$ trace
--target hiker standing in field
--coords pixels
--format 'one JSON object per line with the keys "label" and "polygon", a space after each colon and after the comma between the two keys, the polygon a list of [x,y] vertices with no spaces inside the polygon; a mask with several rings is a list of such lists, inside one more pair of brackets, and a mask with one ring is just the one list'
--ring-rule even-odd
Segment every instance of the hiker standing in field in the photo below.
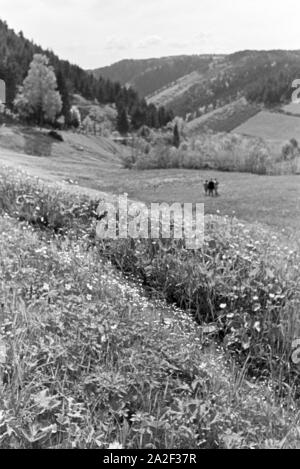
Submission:
{"label": "hiker standing in field", "polygon": [[205,196],[209,195],[208,194],[208,185],[209,183],[207,179],[204,183]]}
{"label": "hiker standing in field", "polygon": [[213,179],[211,179],[208,184],[208,194],[209,196],[213,196],[214,195],[215,185]]}
{"label": "hiker standing in field", "polygon": [[214,179],[214,186],[215,196],[218,197],[219,195],[218,189],[219,187],[219,183],[217,179]]}

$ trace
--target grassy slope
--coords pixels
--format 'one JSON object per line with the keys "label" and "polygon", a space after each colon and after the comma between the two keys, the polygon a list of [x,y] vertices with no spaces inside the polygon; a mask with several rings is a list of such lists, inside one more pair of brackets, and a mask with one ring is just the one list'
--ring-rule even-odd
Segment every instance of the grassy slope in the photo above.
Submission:
{"label": "grassy slope", "polygon": [[278,113],[265,111],[261,111],[242,125],[234,129],[234,132],[237,133],[259,137],[263,138],[268,141],[282,143],[292,138],[300,139],[300,119],[297,117],[286,115],[282,113]]}
{"label": "grassy slope", "polygon": [[292,114],[298,116],[300,116],[300,108],[299,104],[294,103],[290,103],[282,107],[282,111],[288,114]]}
{"label": "grassy slope", "polygon": [[210,129],[216,132],[229,132],[239,126],[259,112],[259,107],[248,103],[244,98],[233,102],[189,122],[187,125],[188,135],[197,136],[197,133],[202,132],[207,129]]}
{"label": "grassy slope", "polygon": [[204,339],[200,329],[187,317],[163,304],[147,300],[138,288],[129,284],[108,265],[102,263],[96,250],[87,251],[85,238],[64,240],[58,237],[50,240],[40,232],[3,216],[0,220],[1,297],[3,324],[1,339],[1,372],[3,379],[0,394],[2,403],[0,443],[2,447],[44,448],[49,447],[105,447],[117,440],[123,447],[176,448],[261,448],[300,447],[294,408],[279,406],[267,387],[246,381],[242,372],[226,364],[220,352],[203,350]]}
{"label": "grassy slope", "polygon": [[49,180],[58,181],[69,179],[85,181],[101,179],[105,179],[108,174],[117,174],[120,168],[120,156],[129,151],[125,147],[114,143],[112,140],[103,137],[95,136],[90,136],[69,132],[62,132],[65,141],[62,143],[57,142],[37,129],[17,127],[0,127],[0,151],[2,163],[25,169],[37,176],[43,177]]}
{"label": "grassy slope", "polygon": [[[47,161],[53,166],[59,164],[62,166],[66,165],[66,170],[68,169],[67,165],[71,163],[83,162],[83,156],[85,161],[88,165],[93,161],[100,162],[104,170],[107,164],[111,167],[115,165],[118,166],[120,155],[126,151],[125,147],[116,144],[111,140],[103,137],[95,136],[88,136],[81,134],[70,132],[61,132],[65,142],[58,142],[39,129],[35,129],[28,127],[13,126],[11,127],[4,126],[0,128],[0,144],[1,148],[33,157],[22,161],[37,161],[40,156],[40,163]],[[39,164],[30,164],[39,168]]]}

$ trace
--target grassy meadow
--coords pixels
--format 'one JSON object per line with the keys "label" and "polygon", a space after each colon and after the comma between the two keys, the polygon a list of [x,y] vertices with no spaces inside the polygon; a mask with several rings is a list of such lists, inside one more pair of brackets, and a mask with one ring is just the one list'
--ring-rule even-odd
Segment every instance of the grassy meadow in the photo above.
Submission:
{"label": "grassy meadow", "polygon": [[[127,193],[130,198],[148,203],[155,202],[192,202],[205,203],[205,214],[234,215],[238,218],[251,223],[257,222],[270,226],[274,229],[300,231],[299,205],[300,195],[299,175],[288,175],[274,176],[210,170],[186,169],[155,169],[144,171],[124,169],[121,163],[122,156],[130,154],[131,149],[113,143],[108,139],[69,133],[65,133],[65,144],[52,143],[51,153],[38,156],[26,153],[23,137],[10,128],[0,131],[0,164],[25,170],[30,174],[55,183],[60,183],[70,191],[79,192],[85,191],[96,197],[98,193],[122,194]],[[203,182],[213,176],[219,180],[221,197],[215,199],[204,196]],[[47,136],[38,137],[45,146],[45,141],[49,143]]]}
{"label": "grassy meadow", "polygon": [[[299,421],[299,367],[291,360],[294,339],[300,337],[299,312],[300,293],[299,276],[299,175],[269,176],[204,170],[162,169],[143,171],[123,169],[121,163],[122,153],[131,151],[102,138],[69,133],[62,147],[55,143],[43,153],[49,137],[38,135],[39,157],[24,145],[24,135],[17,139],[10,129],[2,129],[2,147],[0,151],[0,402],[0,446],[7,448],[300,448]],[[133,200],[152,202],[205,202],[205,245],[198,251],[186,250],[181,241],[163,240],[131,240],[101,241],[95,238],[98,202],[126,193]],[[204,197],[203,182],[212,176],[220,180],[220,198]]]}
{"label": "grassy meadow", "polygon": [[10,169],[1,169],[0,184],[1,313],[2,317],[0,357],[1,386],[0,441],[2,447],[37,448],[290,448],[300,447],[297,395],[299,370],[291,360],[291,345],[293,338],[299,336],[299,248],[297,241],[279,233],[273,234],[256,224],[246,224],[233,217],[207,216],[205,245],[197,252],[186,251],[181,243],[161,240],[154,244],[146,240],[101,242],[95,238],[95,201],[86,195],[71,193]]}
{"label": "grassy meadow", "polygon": [[[34,175],[53,182],[60,182],[71,191],[80,192],[84,189],[92,195],[100,192],[120,195],[126,193],[130,199],[143,201],[147,203],[158,202],[190,202],[204,203],[206,214],[234,215],[238,218],[251,223],[258,222],[271,227],[275,230],[300,231],[300,219],[297,215],[299,211],[300,187],[298,175],[273,176],[260,176],[247,173],[238,173],[202,170],[166,169],[158,169],[145,171],[129,170],[124,169],[117,163],[102,162],[93,157],[78,158],[78,160],[70,158],[37,158],[33,156],[16,154],[0,150],[0,162],[14,168],[22,168]],[[220,198],[205,197],[203,187],[204,180],[216,177],[220,183]],[[68,179],[78,183],[77,185],[64,184]]]}
{"label": "grassy meadow", "polygon": [[[287,141],[293,138],[299,138],[300,134],[300,121],[298,116],[294,115],[286,115],[281,113],[265,111],[262,111],[257,114],[236,128],[233,132],[262,138],[268,141],[277,142],[282,142]],[[288,112],[289,107],[283,108]]]}

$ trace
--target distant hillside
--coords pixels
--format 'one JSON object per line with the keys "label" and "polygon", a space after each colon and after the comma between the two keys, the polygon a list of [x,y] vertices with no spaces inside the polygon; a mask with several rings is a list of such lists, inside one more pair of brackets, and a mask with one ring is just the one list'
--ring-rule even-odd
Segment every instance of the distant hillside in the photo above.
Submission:
{"label": "distant hillside", "polygon": [[[284,102],[290,102],[292,91],[291,85],[296,76],[300,76],[300,52],[284,52],[280,51],[260,52],[245,51],[227,57],[211,66],[209,72],[201,76],[197,83],[193,83],[189,88],[169,99],[161,99],[160,104],[171,106],[175,113],[184,116],[189,113],[195,114],[207,112],[208,108],[215,109],[244,96],[251,102],[260,103],[271,106]],[[157,103],[153,96],[150,101]]]}
{"label": "distant hillside", "polygon": [[123,85],[127,84],[132,86],[152,103],[158,106],[162,105],[173,110],[175,114],[185,117],[188,113],[195,119],[203,114],[228,104],[242,97],[246,97],[250,102],[263,104],[271,106],[289,102],[292,91],[291,85],[293,80],[300,77],[300,51],[286,51],[274,50],[272,51],[244,51],[228,55],[210,55],[166,57],[159,59],[121,61],[111,66],[94,71],[95,77],[101,74],[107,78],[119,80]]}
{"label": "distant hillside", "polygon": [[211,55],[199,55],[185,56],[179,56],[158,58],[139,60],[123,60],[107,67],[97,69],[90,72],[97,78],[101,76],[111,80],[118,81],[123,85],[131,86],[136,89],[141,96],[148,96],[165,86],[170,84],[178,79],[195,71],[203,73],[207,71],[210,64],[215,57]]}

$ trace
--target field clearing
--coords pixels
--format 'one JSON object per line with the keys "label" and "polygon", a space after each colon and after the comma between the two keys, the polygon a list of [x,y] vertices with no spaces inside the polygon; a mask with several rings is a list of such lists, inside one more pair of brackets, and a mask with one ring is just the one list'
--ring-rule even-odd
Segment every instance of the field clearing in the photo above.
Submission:
{"label": "field clearing", "polygon": [[282,109],[284,112],[292,114],[298,116],[300,116],[300,108],[299,104],[294,103],[290,103],[290,104],[283,106]]}
{"label": "field clearing", "polygon": [[280,113],[265,111],[261,111],[242,125],[234,129],[234,133],[252,136],[262,138],[267,141],[280,144],[293,138],[300,139],[300,119],[297,117],[287,115]]}
{"label": "field clearing", "polygon": [[[224,172],[174,169],[141,171],[123,169],[116,159],[112,161],[83,153],[79,156],[65,155],[49,157],[35,157],[0,149],[0,164],[6,165],[25,170],[29,173],[52,182],[62,182],[68,178],[78,182],[78,186],[69,186],[71,190],[82,191],[84,187],[89,190],[98,191],[117,195],[127,193],[129,198],[150,203],[158,202],[205,203],[205,213],[210,214],[232,215],[249,222],[257,222],[268,225],[275,229],[286,229],[294,231],[300,231],[300,191],[299,176],[292,175],[286,176],[261,176],[244,173],[230,173]],[[203,191],[203,181],[211,177],[217,177],[220,182],[220,197],[216,198],[205,197]]]}
{"label": "field clearing", "polygon": [[189,135],[195,136],[199,133],[203,132],[207,128],[212,130],[215,132],[230,132],[237,127],[241,125],[259,112],[259,107],[256,105],[250,104],[243,98],[219,108],[193,120],[188,123],[187,127]]}
{"label": "field clearing", "polygon": [[201,75],[195,71],[177,80],[172,84],[168,86],[161,90],[159,90],[152,96],[148,97],[147,102],[157,105],[166,105],[175,98],[189,89],[193,84],[198,83],[201,79]]}

